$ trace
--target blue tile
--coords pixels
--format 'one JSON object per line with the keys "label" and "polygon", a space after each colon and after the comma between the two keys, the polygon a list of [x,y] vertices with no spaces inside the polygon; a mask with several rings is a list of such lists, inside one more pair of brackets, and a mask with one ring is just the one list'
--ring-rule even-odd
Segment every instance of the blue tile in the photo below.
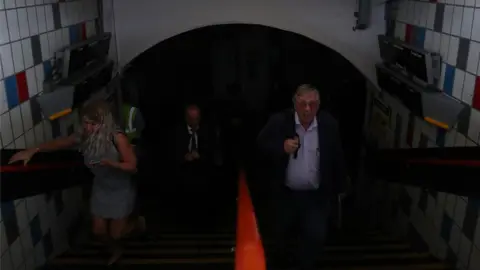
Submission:
{"label": "blue tile", "polygon": [[465,236],[472,241],[474,241],[475,230],[476,230],[479,214],[479,199],[469,198],[468,201],[464,219],[463,224],[462,230]]}
{"label": "blue tile", "polygon": [[31,235],[33,246],[36,246],[37,242],[38,244],[42,238],[42,231],[40,223],[39,217],[37,214],[30,223],[30,227]]}
{"label": "blue tile", "polygon": [[437,130],[436,145],[440,147],[444,147],[445,145],[446,130],[441,128],[438,128]]}
{"label": "blue tile", "polygon": [[444,212],[443,219],[441,228],[441,232],[440,233],[442,238],[447,242],[449,242],[450,239],[451,229],[453,225],[453,220],[445,213]]}
{"label": "blue tile", "polygon": [[72,44],[76,43],[80,41],[80,37],[79,25],[73,25],[69,27],[69,33],[70,43]]}
{"label": "blue tile", "polygon": [[50,61],[48,60],[43,63],[44,73],[45,79],[50,79],[52,75],[52,65]]}
{"label": "blue tile", "polygon": [[51,230],[50,230],[44,235],[43,240],[43,244],[45,256],[46,259],[49,259],[50,256],[53,252],[53,246],[51,234]]}
{"label": "blue tile", "polygon": [[1,208],[2,221],[10,217],[8,216],[15,215],[15,206],[13,201],[9,201],[7,202],[2,202],[1,204]]}
{"label": "blue tile", "polygon": [[6,96],[9,109],[11,109],[15,107],[19,104],[19,100],[17,86],[16,76],[10,76],[5,79],[5,82]]}
{"label": "blue tile", "polygon": [[452,95],[454,81],[455,73],[455,67],[448,64],[446,64],[443,89],[446,94]]}
{"label": "blue tile", "polygon": [[414,44],[415,46],[420,48],[424,48],[425,38],[426,33],[426,29],[422,27],[415,27],[414,32]]}

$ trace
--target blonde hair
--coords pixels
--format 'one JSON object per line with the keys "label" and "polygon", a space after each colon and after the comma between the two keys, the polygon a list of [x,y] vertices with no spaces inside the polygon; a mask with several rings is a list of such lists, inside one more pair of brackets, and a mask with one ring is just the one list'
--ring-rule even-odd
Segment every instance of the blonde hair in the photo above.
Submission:
{"label": "blonde hair", "polygon": [[105,101],[101,100],[93,101],[85,105],[80,112],[80,120],[84,121],[88,120],[93,122],[100,127],[92,133],[86,133],[83,127],[79,129],[80,145],[80,150],[84,155],[95,156],[102,156],[107,152],[112,145],[115,134],[118,130],[115,119],[114,119],[111,105]]}

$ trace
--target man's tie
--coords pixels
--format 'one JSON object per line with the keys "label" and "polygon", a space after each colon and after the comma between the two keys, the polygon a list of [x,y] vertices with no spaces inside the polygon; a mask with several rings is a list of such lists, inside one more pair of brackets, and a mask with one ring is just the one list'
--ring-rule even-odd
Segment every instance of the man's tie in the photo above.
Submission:
{"label": "man's tie", "polygon": [[198,149],[197,140],[196,131],[192,130],[191,139],[191,149],[192,153],[193,151],[197,151]]}

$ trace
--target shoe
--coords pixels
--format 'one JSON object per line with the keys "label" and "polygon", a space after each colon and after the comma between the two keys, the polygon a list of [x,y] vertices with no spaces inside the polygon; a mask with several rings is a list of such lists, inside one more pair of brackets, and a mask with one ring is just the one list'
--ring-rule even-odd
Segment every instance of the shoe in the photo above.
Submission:
{"label": "shoe", "polygon": [[115,263],[119,260],[123,253],[123,249],[120,247],[116,247],[112,250],[110,259],[108,261],[107,265],[109,266]]}

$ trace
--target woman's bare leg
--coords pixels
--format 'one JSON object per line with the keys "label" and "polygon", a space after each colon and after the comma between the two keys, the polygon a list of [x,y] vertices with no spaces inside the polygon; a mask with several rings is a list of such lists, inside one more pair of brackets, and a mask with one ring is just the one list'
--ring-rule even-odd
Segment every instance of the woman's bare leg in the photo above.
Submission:
{"label": "woman's bare leg", "polygon": [[103,218],[95,216],[93,216],[92,219],[92,230],[93,234],[96,239],[96,240],[100,241],[104,243],[107,243],[109,239],[108,230],[107,224],[108,224],[107,220]]}

